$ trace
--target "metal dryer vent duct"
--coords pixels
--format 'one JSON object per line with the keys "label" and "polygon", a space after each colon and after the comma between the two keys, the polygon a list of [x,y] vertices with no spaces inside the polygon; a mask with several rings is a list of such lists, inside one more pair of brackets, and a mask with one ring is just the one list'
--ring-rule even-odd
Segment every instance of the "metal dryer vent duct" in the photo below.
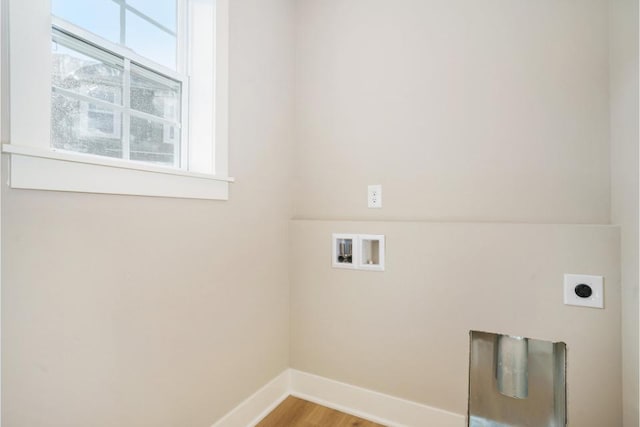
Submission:
{"label": "metal dryer vent duct", "polygon": [[497,339],[496,375],[498,391],[502,394],[506,396],[518,399],[526,399],[528,396],[528,338],[516,337],[505,335],[499,335]]}

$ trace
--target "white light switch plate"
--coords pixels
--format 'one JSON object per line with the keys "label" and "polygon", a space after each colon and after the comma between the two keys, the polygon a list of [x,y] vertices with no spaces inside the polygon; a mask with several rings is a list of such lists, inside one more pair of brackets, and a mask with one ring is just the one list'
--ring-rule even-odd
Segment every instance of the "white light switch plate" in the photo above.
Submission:
{"label": "white light switch plate", "polygon": [[[564,279],[564,304],[567,305],[579,306],[595,308],[604,308],[604,295],[603,276],[596,276],[573,274],[565,274]],[[576,292],[576,288],[580,285],[587,285],[590,289],[591,287],[592,295],[586,298],[580,297]]]}

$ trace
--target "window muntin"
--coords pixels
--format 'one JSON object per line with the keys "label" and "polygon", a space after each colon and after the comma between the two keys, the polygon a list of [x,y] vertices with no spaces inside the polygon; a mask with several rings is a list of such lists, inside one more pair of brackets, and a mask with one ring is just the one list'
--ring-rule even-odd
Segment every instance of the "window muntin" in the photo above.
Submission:
{"label": "window muntin", "polygon": [[183,152],[182,129],[183,82],[172,79],[136,63],[124,56],[120,56],[54,28],[52,50],[52,147],[56,149],[150,163],[173,167],[183,167]]}

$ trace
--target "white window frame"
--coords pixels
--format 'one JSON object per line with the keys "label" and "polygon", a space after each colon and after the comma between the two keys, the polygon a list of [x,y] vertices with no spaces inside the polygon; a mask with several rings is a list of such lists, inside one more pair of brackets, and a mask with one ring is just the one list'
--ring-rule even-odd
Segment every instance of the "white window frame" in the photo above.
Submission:
{"label": "white window frame", "polygon": [[[9,183],[11,188],[222,200],[228,200],[230,178],[228,172],[228,0],[208,0],[208,2],[185,0],[178,14],[178,72],[154,63],[122,46],[108,42],[63,20],[51,16],[50,0],[2,0],[9,2],[9,29],[2,36],[8,35],[10,48],[8,69],[10,94],[9,143],[3,145],[3,152],[9,155]],[[182,121],[183,168],[172,168],[124,160],[53,150],[51,146],[51,39],[53,27],[72,34],[146,67],[158,70],[176,80],[184,81],[183,91],[189,84],[181,73],[188,74],[192,80],[191,93],[198,96],[183,96],[183,110],[199,113],[186,116]],[[210,36],[212,49],[210,61],[205,63],[213,68],[214,79],[210,78],[211,72],[192,60],[187,48],[194,49],[186,42],[193,39],[199,25],[201,29],[197,36],[201,40],[203,34]],[[194,26],[185,35],[185,24],[188,22]],[[207,57],[206,53],[199,51],[197,57]]]}

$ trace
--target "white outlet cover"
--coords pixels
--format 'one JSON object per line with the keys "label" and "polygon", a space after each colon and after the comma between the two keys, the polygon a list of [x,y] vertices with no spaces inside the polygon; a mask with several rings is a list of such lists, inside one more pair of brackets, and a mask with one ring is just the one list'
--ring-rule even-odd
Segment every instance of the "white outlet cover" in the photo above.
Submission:
{"label": "white outlet cover", "polygon": [[382,208],[382,185],[368,185],[368,208],[375,208],[377,209]]}
{"label": "white outlet cover", "polygon": [[[564,304],[567,305],[597,308],[604,308],[604,280],[602,276],[597,276],[574,274],[565,274],[564,279]],[[592,295],[587,298],[583,298],[577,295],[575,291],[576,287],[582,284],[589,286],[592,290]]]}

